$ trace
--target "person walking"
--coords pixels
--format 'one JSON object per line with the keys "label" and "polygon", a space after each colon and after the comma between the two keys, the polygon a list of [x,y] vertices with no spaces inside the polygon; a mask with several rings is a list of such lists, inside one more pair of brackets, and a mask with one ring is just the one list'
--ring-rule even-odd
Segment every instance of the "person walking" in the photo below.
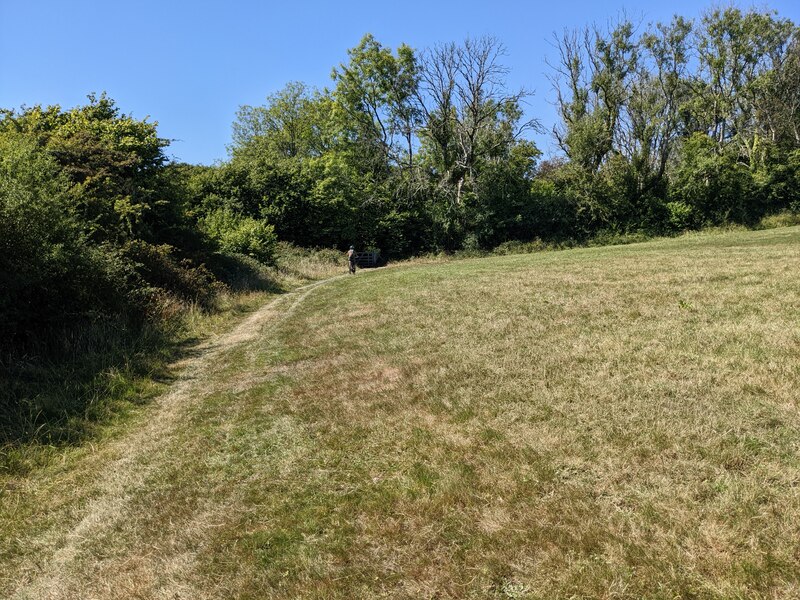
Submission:
{"label": "person walking", "polygon": [[355,250],[352,244],[349,249],[347,254],[349,265],[349,270],[350,274],[355,274],[356,270],[356,261]]}

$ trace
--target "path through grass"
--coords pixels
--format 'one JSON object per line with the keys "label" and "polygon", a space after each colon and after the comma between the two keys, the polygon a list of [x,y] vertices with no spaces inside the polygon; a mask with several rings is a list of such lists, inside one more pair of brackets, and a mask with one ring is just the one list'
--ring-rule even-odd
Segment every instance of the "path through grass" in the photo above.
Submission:
{"label": "path through grass", "polygon": [[[6,576],[0,594],[20,598],[707,598],[783,598],[800,596],[800,227],[759,232],[701,235],[643,244],[392,268],[345,278],[282,302],[293,314],[261,320],[246,343],[232,344],[208,360],[191,385],[192,396],[167,430],[151,424],[159,441],[136,453],[129,444],[148,444],[140,429],[5,487],[0,512],[0,556]],[[116,518],[93,528],[92,508],[123,498]],[[126,469],[121,493],[102,488],[108,464]],[[119,460],[129,450],[136,460]]]}

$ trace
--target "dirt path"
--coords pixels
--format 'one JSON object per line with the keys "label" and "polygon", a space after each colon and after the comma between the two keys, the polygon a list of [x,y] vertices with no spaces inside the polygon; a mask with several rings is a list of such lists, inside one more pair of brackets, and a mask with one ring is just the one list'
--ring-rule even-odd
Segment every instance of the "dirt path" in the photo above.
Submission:
{"label": "dirt path", "polygon": [[[247,318],[231,331],[200,347],[198,356],[181,361],[182,372],[170,389],[154,403],[145,425],[109,443],[102,453],[113,458],[103,467],[92,498],[80,511],[69,530],[47,531],[34,543],[38,547],[48,549],[49,557],[38,556],[39,562],[23,566],[13,597],[20,599],[58,599],[73,598],[80,586],[80,579],[85,576],[85,550],[90,542],[125,527],[129,506],[134,495],[167,458],[165,452],[169,439],[183,424],[183,416],[214,388],[209,383],[209,370],[222,355],[241,345],[250,343],[267,333],[293,313],[302,302],[318,287],[347,276],[343,275],[309,284],[275,298]],[[100,593],[96,597],[124,597],[114,593]],[[168,597],[185,597],[174,590]]]}

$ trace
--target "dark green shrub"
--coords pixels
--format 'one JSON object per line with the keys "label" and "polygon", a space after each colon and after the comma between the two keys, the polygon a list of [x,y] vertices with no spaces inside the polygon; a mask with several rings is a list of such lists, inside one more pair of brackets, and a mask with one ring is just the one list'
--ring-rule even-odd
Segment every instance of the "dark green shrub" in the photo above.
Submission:
{"label": "dark green shrub", "polygon": [[[157,303],[164,293],[175,295],[184,301],[196,303],[205,308],[211,308],[221,285],[204,265],[195,265],[188,259],[177,258],[174,248],[168,245],[152,245],[139,239],[126,243],[122,250],[122,256],[133,264],[140,281],[138,287],[148,298],[150,304]],[[151,311],[157,307],[150,306]]]}
{"label": "dark green shrub", "polygon": [[682,201],[673,201],[667,202],[665,206],[667,210],[667,224],[672,231],[682,231],[696,227],[697,218],[693,207]]}
{"label": "dark green shrub", "polygon": [[263,290],[276,292],[280,291],[280,287],[275,280],[274,269],[251,257],[243,254],[215,253],[207,258],[206,265],[218,280],[233,291],[256,290]]}

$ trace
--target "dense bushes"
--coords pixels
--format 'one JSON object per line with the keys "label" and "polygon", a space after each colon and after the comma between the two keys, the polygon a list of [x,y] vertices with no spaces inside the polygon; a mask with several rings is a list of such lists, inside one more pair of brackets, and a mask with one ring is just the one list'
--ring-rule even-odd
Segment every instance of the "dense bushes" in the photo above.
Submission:
{"label": "dense bushes", "polygon": [[74,214],[74,208],[70,202],[68,181],[52,157],[40,149],[34,140],[17,133],[0,136],[0,341],[0,346],[6,351],[26,338],[70,319],[96,311],[115,311],[124,303],[121,291],[131,270],[103,252],[103,248],[90,245]]}
{"label": "dense bushes", "polygon": [[699,227],[732,223],[751,224],[800,202],[798,157],[800,119],[800,40],[797,27],[771,12],[713,9],[694,22],[676,16],[670,23],[653,25],[641,31],[624,19],[609,29],[591,26],[556,40],[560,58],[553,79],[561,122],[553,130],[564,156],[539,163],[540,151],[523,136],[538,124],[524,118],[521,108],[526,92],[506,88],[502,43],[492,38],[469,39],[416,52],[403,45],[393,52],[369,35],[348,52],[348,61],[334,68],[334,89],[319,92],[293,82],[258,107],[243,106],[235,123],[231,161],[202,176],[217,183],[205,189],[218,204],[273,223],[278,238],[302,245],[380,247],[386,256],[466,249],[488,249],[511,240],[588,240],[599,235],[636,233],[666,234]]}
{"label": "dense bushes", "polygon": [[[191,251],[203,245],[198,232],[193,233],[172,188],[162,178],[165,141],[157,137],[155,126],[121,114],[110,99],[91,97],[88,105],[63,112],[57,107],[27,109],[21,112],[5,111],[0,117],[0,243],[2,247],[0,313],[5,331],[0,346],[6,352],[52,329],[104,318],[123,319],[133,325],[142,323],[166,294],[194,301],[208,302],[208,279],[199,278]],[[184,244],[185,238],[193,238],[197,244]]]}
{"label": "dense bushes", "polygon": [[221,208],[211,212],[200,220],[200,226],[213,240],[217,241],[220,248],[227,253],[235,253],[247,255],[265,264],[272,264],[274,260],[274,252],[277,239],[274,232],[274,227],[263,220],[259,220],[239,214],[230,209]]}
{"label": "dense bushes", "polygon": [[[123,115],[109,98],[91,96],[88,105],[65,111],[55,107],[0,112],[0,441],[35,436],[51,442],[68,441],[80,432],[110,394],[109,381],[128,381],[158,365],[180,315],[190,309],[212,310],[225,286],[217,276],[236,275],[236,286],[246,279],[230,264],[246,263],[247,257],[216,258],[219,252],[243,252],[269,263],[276,241],[270,224],[233,213],[210,232],[198,226],[186,200],[189,192],[171,175],[155,125]],[[259,273],[245,280],[261,289],[270,286]]]}

